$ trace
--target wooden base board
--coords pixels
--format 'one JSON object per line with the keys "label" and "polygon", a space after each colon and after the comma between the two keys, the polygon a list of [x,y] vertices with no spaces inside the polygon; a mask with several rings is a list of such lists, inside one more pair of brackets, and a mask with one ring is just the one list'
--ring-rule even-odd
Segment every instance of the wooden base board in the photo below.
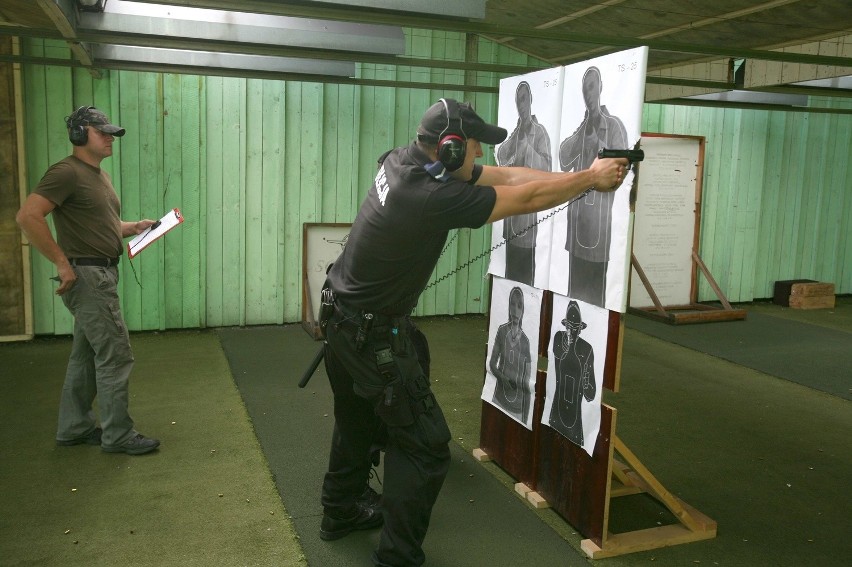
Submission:
{"label": "wooden base board", "polygon": [[536,509],[545,509],[550,507],[549,503],[537,492],[533,491],[529,491],[526,496],[527,501]]}
{"label": "wooden base board", "polygon": [[639,493],[646,493],[660,502],[678,519],[680,523],[615,534],[608,531],[599,544],[590,539],[581,540],[581,548],[591,559],[599,559],[709,539],[716,537],[717,526],[716,522],[666,490],[620,439],[614,438],[615,451],[625,459],[626,463],[614,457],[612,463],[613,472],[610,484],[610,498]]}
{"label": "wooden base board", "polygon": [[748,313],[742,309],[727,309],[699,304],[689,305],[665,307],[662,313],[654,307],[647,307],[639,308],[629,307],[627,312],[643,317],[674,325],[739,320],[745,320]]}
{"label": "wooden base board", "polygon": [[31,334],[22,334],[20,335],[12,335],[0,336],[0,342],[26,341],[32,340],[35,336]]}
{"label": "wooden base board", "polygon": [[[716,522],[675,496],[665,489],[620,439],[613,435],[613,448],[627,462],[623,462],[610,453],[609,482],[607,489],[607,499],[631,494],[646,493],[660,501],[681,523],[615,534],[606,530],[606,518],[604,522],[604,534],[600,539],[600,544],[588,538],[581,541],[581,548],[591,559],[599,559],[709,539],[716,537],[717,527]],[[544,497],[524,483],[519,482],[514,485],[514,490],[536,509],[543,509],[551,507]],[[491,461],[491,457],[480,448],[472,450],[474,458],[481,462]]]}
{"label": "wooden base board", "polygon": [[623,534],[609,534],[602,548],[589,539],[581,540],[581,548],[591,559],[599,559],[687,543],[709,539],[716,537],[716,528],[714,523],[713,527],[704,531],[693,531],[680,524],[675,524],[628,532]]}
{"label": "wooden base board", "polygon": [[492,460],[492,459],[486,452],[479,448],[475,448],[472,452],[473,457],[479,462],[488,462]]}

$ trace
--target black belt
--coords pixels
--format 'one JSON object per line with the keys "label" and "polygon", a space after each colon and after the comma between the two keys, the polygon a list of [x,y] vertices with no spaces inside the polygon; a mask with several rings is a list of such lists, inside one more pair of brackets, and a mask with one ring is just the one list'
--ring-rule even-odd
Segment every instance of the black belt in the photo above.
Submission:
{"label": "black belt", "polygon": [[391,314],[381,312],[354,308],[341,302],[340,300],[335,300],[334,305],[335,311],[341,315],[344,320],[349,320],[354,321],[359,325],[363,315],[368,314],[373,320],[374,324],[383,325],[389,324],[393,325],[406,319],[408,315],[399,313]]}
{"label": "black belt", "polygon": [[119,258],[96,258],[70,258],[69,263],[73,266],[95,266],[108,267],[117,266],[119,262]]}

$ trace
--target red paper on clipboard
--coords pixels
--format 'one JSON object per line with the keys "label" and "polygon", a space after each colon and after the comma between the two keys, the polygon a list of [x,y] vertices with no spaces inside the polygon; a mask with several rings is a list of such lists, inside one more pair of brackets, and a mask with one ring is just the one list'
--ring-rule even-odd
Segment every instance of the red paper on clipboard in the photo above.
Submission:
{"label": "red paper on clipboard", "polygon": [[152,229],[147,229],[128,242],[127,246],[128,258],[133,258],[155,241],[184,221],[183,217],[178,208],[174,208],[159,220],[159,225]]}

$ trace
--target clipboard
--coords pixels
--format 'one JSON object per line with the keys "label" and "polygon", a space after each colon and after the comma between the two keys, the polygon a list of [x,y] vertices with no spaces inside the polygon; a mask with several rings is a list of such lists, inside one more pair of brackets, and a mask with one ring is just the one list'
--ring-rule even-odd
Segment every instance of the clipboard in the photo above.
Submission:
{"label": "clipboard", "polygon": [[151,244],[184,221],[184,219],[178,208],[174,208],[159,220],[159,224],[156,224],[139,234],[127,243],[128,258],[132,259]]}

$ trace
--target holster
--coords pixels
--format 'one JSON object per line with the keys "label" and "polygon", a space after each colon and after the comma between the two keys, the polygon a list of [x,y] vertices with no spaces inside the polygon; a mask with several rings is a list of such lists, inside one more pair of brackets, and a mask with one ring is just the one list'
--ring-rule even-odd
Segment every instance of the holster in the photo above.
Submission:
{"label": "holster", "polygon": [[321,303],[319,311],[319,332],[322,339],[326,338],[326,330],[328,323],[334,312],[334,294],[326,282],[321,291]]}

